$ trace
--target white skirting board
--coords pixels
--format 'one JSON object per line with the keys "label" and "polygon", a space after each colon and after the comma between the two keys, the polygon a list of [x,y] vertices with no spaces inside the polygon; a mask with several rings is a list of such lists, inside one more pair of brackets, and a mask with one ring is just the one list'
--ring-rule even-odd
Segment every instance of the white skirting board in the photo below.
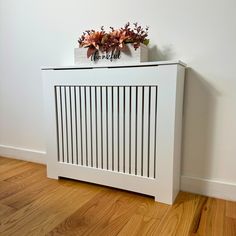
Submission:
{"label": "white skirting board", "polygon": [[186,176],[181,176],[181,190],[183,191],[195,193],[208,196],[227,200],[236,201],[236,183],[232,183],[224,181],[209,179],[196,177]]}
{"label": "white skirting board", "polygon": [[21,147],[10,146],[6,145],[1,145],[0,143],[0,156],[5,157],[22,160],[32,162],[43,164],[46,164],[46,152],[37,150],[23,148]]}

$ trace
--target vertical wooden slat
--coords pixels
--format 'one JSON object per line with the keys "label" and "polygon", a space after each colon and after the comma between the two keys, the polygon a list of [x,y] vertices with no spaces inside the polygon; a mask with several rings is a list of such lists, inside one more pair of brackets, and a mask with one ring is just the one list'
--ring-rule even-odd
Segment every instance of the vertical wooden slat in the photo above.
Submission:
{"label": "vertical wooden slat", "polygon": [[78,157],[79,159],[78,144],[78,124],[77,120],[78,122],[77,115],[77,99],[76,86],[73,87],[74,93],[74,112],[75,128],[75,151],[76,161],[75,161],[77,165],[79,164]]}
{"label": "vertical wooden slat", "polygon": [[114,166],[114,171],[118,171],[118,87],[113,87],[113,148]]}
{"label": "vertical wooden slat", "polygon": [[86,125],[86,150],[87,154],[86,159],[86,166],[87,166],[91,167],[91,151],[92,153],[91,146],[91,126],[90,121],[91,123],[90,116],[90,87],[86,86],[85,89],[85,107]]}
{"label": "vertical wooden slat", "polygon": [[135,175],[137,175],[138,171],[138,148],[137,143],[138,145],[137,141],[138,137],[138,85],[136,88],[135,104],[135,155],[134,153],[135,157]]}
{"label": "vertical wooden slat", "polygon": [[67,163],[71,163],[71,129],[70,122],[71,124],[70,119],[70,102],[69,87],[65,87],[65,107],[66,123],[66,137],[67,143],[66,141],[67,158]]}
{"label": "vertical wooden slat", "polygon": [[82,161],[82,165],[87,165],[87,121],[86,108],[85,103],[86,105],[86,98],[85,94],[86,92],[86,88],[82,86],[80,87],[81,89],[81,117],[82,121],[81,123],[82,131],[81,133],[82,137],[81,136],[82,144],[83,154]]}
{"label": "vertical wooden slat", "polygon": [[131,174],[131,158],[132,160],[131,151],[132,147],[131,146],[131,133],[132,129],[131,127],[132,111],[132,88],[130,85],[129,90],[129,174]]}
{"label": "vertical wooden slat", "polygon": [[67,89],[68,88],[64,87],[64,105],[65,121],[65,136],[66,150],[65,148],[66,152],[66,160],[65,160],[68,164],[69,162],[69,148],[68,133],[68,111],[67,113],[68,108],[67,99],[68,101],[67,96]]}
{"label": "vertical wooden slat", "polygon": [[109,122],[110,124],[108,117],[109,112],[108,97],[108,88],[107,86],[105,87],[106,101],[105,99],[106,103],[106,168],[108,171],[109,167],[109,147],[110,143],[109,145],[110,140],[109,139]]}
{"label": "vertical wooden slat", "polygon": [[101,111],[100,109],[101,113],[101,165],[102,169],[104,168],[104,164],[103,157],[104,156],[103,151],[104,146],[103,137],[103,97],[102,99],[103,95],[103,89],[104,88],[100,87],[100,100],[101,104],[100,102],[101,107],[100,105]]}
{"label": "vertical wooden slat", "polygon": [[82,148],[81,131],[82,133],[81,126],[81,113],[80,96],[80,92],[79,87],[74,87],[74,91],[75,107],[75,124],[76,142],[76,163],[79,165],[81,165],[82,153]]}
{"label": "vertical wooden slat", "polygon": [[154,141],[154,158],[153,156],[154,160],[154,178],[156,178],[156,161],[157,157],[156,153],[157,149],[156,151],[157,141],[157,115],[158,99],[158,88],[156,85],[155,92],[155,126]]}
{"label": "vertical wooden slat", "polygon": [[107,159],[108,155],[107,150],[107,106],[106,87],[102,87],[102,126],[103,130],[102,134],[103,144],[103,156],[102,154],[103,168],[106,169],[107,169]]}
{"label": "vertical wooden slat", "polygon": [[55,111],[56,115],[55,113],[56,121],[56,129],[57,137],[56,135],[57,143],[57,161],[60,161],[60,157],[59,144],[59,135],[58,120],[58,102],[57,95],[58,97],[57,93],[57,89],[55,85],[54,89],[55,103]]}
{"label": "vertical wooden slat", "polygon": [[68,147],[67,145],[68,151],[68,163],[72,163],[72,154],[73,156],[72,149],[73,144],[72,137],[72,132],[73,132],[71,128],[71,99],[70,88],[68,85],[66,88],[66,103],[67,119],[67,133]]}
{"label": "vertical wooden slat", "polygon": [[130,89],[129,87],[125,87],[125,127],[125,147],[125,173],[129,173],[130,167],[129,168],[130,160],[130,126]]}
{"label": "vertical wooden slat", "polygon": [[97,118],[96,107],[96,96],[95,92],[96,87],[92,86],[90,90],[91,102],[91,138],[92,144],[91,146],[93,150],[92,159],[92,166],[97,168],[98,167],[97,158]]}
{"label": "vertical wooden slat", "polygon": [[145,91],[144,96],[144,103],[143,126],[143,161],[143,176],[147,177],[148,175],[148,144],[149,138],[148,134],[149,118],[149,87],[145,87],[144,90]]}
{"label": "vertical wooden slat", "polygon": [[62,131],[63,123],[61,111],[61,97],[60,88],[61,87],[57,86],[55,88],[55,95],[56,117],[57,135],[57,146],[58,160],[59,162],[63,162],[64,160],[63,155],[64,157],[63,142],[63,138]]}
{"label": "vertical wooden slat", "polygon": [[77,92],[78,90],[78,102],[79,110],[78,108],[79,114],[77,117],[78,117],[79,131],[79,137],[78,135],[80,142],[79,140],[80,154],[79,162],[82,166],[84,163],[83,159],[84,157],[84,152],[83,131],[83,122],[82,105],[82,95],[81,86],[79,86]]}
{"label": "vertical wooden slat", "polygon": [[143,167],[144,159],[144,111],[145,101],[144,103],[145,97],[145,87],[142,87],[142,123],[141,138],[142,142],[141,140],[141,176],[143,176],[143,171],[144,165]]}
{"label": "vertical wooden slat", "polygon": [[70,144],[69,148],[70,154],[70,163],[74,164],[73,163],[73,154],[74,156],[73,149],[73,131],[72,116],[72,108],[71,93],[71,86],[69,86],[68,89],[69,94],[68,99],[69,104],[68,108],[69,118],[69,134],[70,132],[69,138]]}
{"label": "vertical wooden slat", "polygon": [[91,166],[91,158],[90,135],[90,104],[89,87],[87,86],[84,87],[85,105],[85,132],[86,150],[86,166]]}
{"label": "vertical wooden slat", "polygon": [[102,149],[103,145],[102,138],[102,118],[101,105],[102,107],[101,94],[102,90],[101,87],[96,87],[96,107],[97,113],[96,111],[97,121],[97,135],[96,139],[97,143],[97,156],[98,168],[101,168],[102,170]]}
{"label": "vertical wooden slat", "polygon": [[149,176],[150,178],[154,178],[154,169],[155,159],[154,161],[155,155],[154,151],[155,147],[155,108],[156,100],[155,102],[156,94],[156,89],[155,87],[151,87],[150,105],[150,134],[149,151]]}
{"label": "vertical wooden slat", "polygon": [[143,125],[143,121],[142,123],[143,117],[143,110],[142,106],[143,102],[143,89],[142,87],[138,87],[138,91],[137,104],[138,104],[137,109],[137,130],[136,128],[137,134],[137,175],[141,176],[142,174],[142,153],[143,145],[142,146],[143,139],[143,135],[142,137],[143,131],[142,127]]}
{"label": "vertical wooden slat", "polygon": [[63,109],[64,108],[63,103],[63,99],[62,88],[60,85],[59,89],[60,88],[59,92],[60,96],[59,94],[60,98],[60,107],[61,123],[61,142],[62,148],[61,146],[62,152],[62,162],[66,161],[65,160],[65,149],[64,134],[64,124]]}
{"label": "vertical wooden slat", "polygon": [[84,88],[84,101],[85,113],[84,111],[85,117],[85,143],[86,157],[85,155],[86,159],[85,160],[86,166],[88,166],[88,118],[87,114],[88,110],[87,105],[88,104],[87,101],[87,90],[85,86]]}
{"label": "vertical wooden slat", "polygon": [[112,134],[112,171],[114,171],[114,90],[112,86],[111,88],[111,108],[112,106],[111,111],[111,116],[112,130],[111,128]]}
{"label": "vertical wooden slat", "polygon": [[67,113],[68,129],[68,143],[69,159],[69,163],[72,164],[73,162],[73,154],[74,156],[73,149],[73,135],[72,118],[72,114],[71,97],[71,86],[67,86],[69,87],[66,87],[67,105]]}
{"label": "vertical wooden slat", "polygon": [[78,161],[79,156],[78,149],[78,130],[77,115],[77,105],[76,90],[76,86],[73,86],[74,94],[74,98],[73,96],[74,102],[74,109],[75,113],[74,113],[75,129],[75,162],[78,166],[79,163],[79,159]]}
{"label": "vertical wooden slat", "polygon": [[118,85],[117,90],[117,169],[119,173],[120,170],[120,88]]}
{"label": "vertical wooden slat", "polygon": [[87,132],[88,150],[88,166],[93,167],[93,154],[92,137],[92,125],[91,110],[91,86],[87,86],[89,87],[86,87],[87,101]]}
{"label": "vertical wooden slat", "polygon": [[76,141],[77,143],[76,130],[75,112],[75,101],[74,86],[71,86],[70,89],[70,104],[71,122],[71,140],[72,158],[72,164],[76,164],[77,162],[77,148]]}
{"label": "vertical wooden slat", "polygon": [[131,136],[130,137],[130,153],[131,159],[130,157],[131,162],[130,165],[131,171],[129,171],[133,174],[136,174],[136,142],[135,144],[136,138],[136,87],[132,87],[132,90],[131,95],[132,93],[131,100],[131,116],[130,123],[131,121],[130,132]]}
{"label": "vertical wooden slat", "polygon": [[148,148],[147,155],[147,177],[149,177],[150,171],[149,167],[150,169],[150,130],[151,114],[151,87],[149,87],[148,103],[148,133],[147,140],[148,138],[147,150]]}
{"label": "vertical wooden slat", "polygon": [[114,159],[113,150],[113,138],[112,115],[112,108],[113,110],[112,103],[112,87],[108,86],[110,87],[106,87],[107,101],[107,143],[108,141],[107,149],[108,153],[107,158],[107,169],[109,170],[113,170],[113,157]]}
{"label": "vertical wooden slat", "polygon": [[124,143],[125,139],[124,134],[124,121],[125,117],[124,110],[125,106],[124,105],[124,87],[119,87],[119,168],[120,172],[124,172],[124,162],[125,154],[124,150],[125,148]]}

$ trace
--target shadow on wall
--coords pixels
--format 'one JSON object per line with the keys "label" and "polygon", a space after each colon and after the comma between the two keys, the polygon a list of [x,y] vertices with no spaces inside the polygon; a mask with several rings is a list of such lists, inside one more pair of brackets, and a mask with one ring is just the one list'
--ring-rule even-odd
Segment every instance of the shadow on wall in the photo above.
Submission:
{"label": "shadow on wall", "polygon": [[163,61],[170,60],[175,57],[175,55],[172,45],[167,45],[163,47],[162,47],[161,51],[155,44],[153,47],[151,47],[148,49],[149,61],[155,61],[159,60]]}
{"label": "shadow on wall", "polygon": [[[221,95],[203,76],[190,67],[186,69],[184,97],[184,104],[182,148],[182,175],[193,177],[207,178],[211,178],[214,164],[214,155],[212,152],[216,134],[215,135],[215,130],[217,99]],[[156,45],[149,48],[149,61],[166,60],[170,60],[177,57],[172,45],[166,45],[160,49]],[[204,191],[205,186],[199,186]]]}
{"label": "shadow on wall", "polygon": [[[215,133],[215,115],[217,103],[217,99],[221,94],[207,82],[206,78],[203,78],[201,75],[191,68],[187,68],[186,70],[184,100],[183,132],[182,155],[182,174],[186,176],[198,177],[205,178],[210,178],[212,173],[212,168],[214,161],[214,156],[212,152],[213,148]],[[204,186],[198,186],[204,188],[201,190],[205,191]]]}

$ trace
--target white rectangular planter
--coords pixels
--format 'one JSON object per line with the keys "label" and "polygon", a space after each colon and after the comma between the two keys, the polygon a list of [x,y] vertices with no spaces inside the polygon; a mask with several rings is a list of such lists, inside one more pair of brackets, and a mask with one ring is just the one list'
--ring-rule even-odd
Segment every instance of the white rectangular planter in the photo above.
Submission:
{"label": "white rectangular planter", "polygon": [[156,201],[172,204],[179,190],[179,186],[181,151],[181,140],[182,110],[185,66],[179,62],[154,62],[115,67],[113,66],[87,68],[82,66],[43,68],[46,121],[47,161],[47,176],[56,179],[60,176],[119,188],[155,196]]}
{"label": "white rectangular planter", "polygon": [[143,62],[147,62],[148,60],[148,49],[146,45],[142,44],[141,44],[139,48],[135,50],[132,44],[126,44],[126,48],[125,50],[115,54],[111,52],[107,54],[102,52],[98,51],[93,55],[89,58],[87,58],[87,48],[75,48],[74,53],[74,60],[75,64],[82,65],[110,65],[121,64],[129,62],[138,63]]}

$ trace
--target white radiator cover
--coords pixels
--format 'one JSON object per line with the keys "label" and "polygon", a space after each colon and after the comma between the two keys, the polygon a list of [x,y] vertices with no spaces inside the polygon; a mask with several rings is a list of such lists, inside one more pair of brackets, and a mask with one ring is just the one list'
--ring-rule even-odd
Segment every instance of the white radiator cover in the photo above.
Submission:
{"label": "white radiator cover", "polygon": [[44,85],[45,111],[47,147],[47,174],[49,178],[66,177],[101,184],[154,196],[156,201],[172,204],[179,190],[181,149],[182,111],[185,65],[177,60],[176,62],[156,62],[133,65],[125,65],[101,67],[50,67],[42,69]]}

